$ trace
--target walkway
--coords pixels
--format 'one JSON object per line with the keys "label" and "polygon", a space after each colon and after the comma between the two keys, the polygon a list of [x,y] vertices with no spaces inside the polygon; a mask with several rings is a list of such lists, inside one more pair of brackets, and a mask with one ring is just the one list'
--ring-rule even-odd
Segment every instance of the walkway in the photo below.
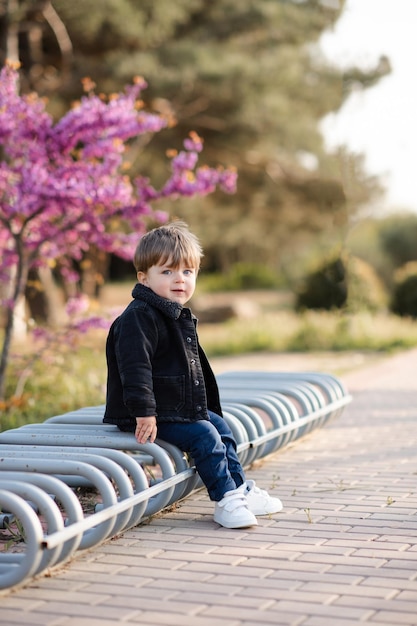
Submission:
{"label": "walkway", "polygon": [[[223,529],[212,522],[212,507],[203,490],[193,494],[175,508],[101,546],[76,557],[69,565],[0,597],[0,623],[9,625],[44,626],[105,626],[113,624],[139,624],[143,626],[350,626],[364,623],[372,626],[417,625],[417,349],[397,356],[385,358],[341,376],[355,399],[339,418],[251,468],[248,476],[284,500],[284,512],[270,518],[259,518],[259,527],[241,531]],[[285,364],[280,357],[275,363],[276,370],[294,369],[290,359]],[[253,369],[253,361],[246,368]]]}

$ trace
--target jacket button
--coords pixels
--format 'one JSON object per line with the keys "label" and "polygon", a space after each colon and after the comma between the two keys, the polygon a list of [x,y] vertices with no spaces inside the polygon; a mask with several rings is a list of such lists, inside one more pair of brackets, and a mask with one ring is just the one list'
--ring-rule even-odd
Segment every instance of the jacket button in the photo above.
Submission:
{"label": "jacket button", "polygon": [[199,412],[202,410],[202,406],[201,405],[197,405],[196,407],[196,411]]}
{"label": "jacket button", "polygon": [[194,383],[195,386],[199,386],[200,382],[199,380],[195,380]]}
{"label": "jacket button", "polygon": [[192,338],[191,337],[187,337],[186,340],[189,344],[190,343],[192,342]]}
{"label": "jacket button", "polygon": [[195,359],[191,359],[190,362],[190,364],[195,364],[196,360],[195,362]]}

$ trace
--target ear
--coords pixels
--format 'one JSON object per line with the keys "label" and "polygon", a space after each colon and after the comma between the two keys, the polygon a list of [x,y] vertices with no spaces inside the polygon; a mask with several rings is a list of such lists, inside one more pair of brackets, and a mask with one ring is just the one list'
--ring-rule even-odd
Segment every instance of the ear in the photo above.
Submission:
{"label": "ear", "polygon": [[147,278],[146,273],[142,271],[138,271],[137,274],[137,279],[140,284],[146,285],[147,283]]}

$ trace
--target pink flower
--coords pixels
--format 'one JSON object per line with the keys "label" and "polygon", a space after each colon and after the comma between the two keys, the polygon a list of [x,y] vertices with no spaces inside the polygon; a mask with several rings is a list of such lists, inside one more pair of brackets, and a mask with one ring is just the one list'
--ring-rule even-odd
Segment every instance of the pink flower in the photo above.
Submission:
{"label": "pink flower", "polygon": [[[91,245],[130,260],[139,237],[145,231],[146,217],[161,223],[169,218],[167,214],[152,207],[157,201],[210,193],[218,187],[232,194],[236,187],[236,171],[198,166],[199,155],[203,148],[203,140],[193,132],[184,141],[184,149],[171,158],[171,175],[158,189],[147,178],[138,176],[133,183],[121,170],[128,142],[140,135],[159,132],[167,126],[167,121],[161,116],[145,112],[138,99],[147,82],[139,78],[122,92],[106,100],[92,93],[84,97],[56,123],[46,110],[44,101],[35,94],[19,95],[17,70],[7,64],[0,70],[0,143],[2,147],[0,158],[0,280],[8,283],[12,277],[18,277],[21,269],[22,277],[12,285],[13,298],[8,298],[5,304],[7,311],[13,311],[19,296],[23,294],[28,271],[43,264],[57,264],[66,280],[76,281],[75,264],[81,261]],[[84,299],[68,301],[67,309],[70,316],[83,317],[88,304]],[[81,320],[79,330],[98,322]]]}

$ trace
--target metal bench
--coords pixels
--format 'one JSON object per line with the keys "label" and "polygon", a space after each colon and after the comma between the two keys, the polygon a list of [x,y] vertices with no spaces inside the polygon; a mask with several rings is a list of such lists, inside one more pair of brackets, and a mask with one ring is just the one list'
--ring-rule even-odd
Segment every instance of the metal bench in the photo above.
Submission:
{"label": "metal bench", "polygon": [[[203,486],[190,459],[176,447],[157,439],[156,443],[138,444],[132,434],[120,432],[117,427],[102,424],[104,405],[81,409],[52,417],[39,424],[32,424],[0,433],[0,528],[6,529],[17,519],[25,541],[20,552],[8,551],[0,552],[0,590],[16,586],[73,556],[77,551],[89,549],[140,523]],[[252,372],[221,373],[217,378],[225,417],[235,436],[241,463],[246,467],[338,416],[352,399],[339,380],[331,375],[311,372],[291,373]],[[91,510],[83,510],[80,493],[94,493],[94,502]]]}

